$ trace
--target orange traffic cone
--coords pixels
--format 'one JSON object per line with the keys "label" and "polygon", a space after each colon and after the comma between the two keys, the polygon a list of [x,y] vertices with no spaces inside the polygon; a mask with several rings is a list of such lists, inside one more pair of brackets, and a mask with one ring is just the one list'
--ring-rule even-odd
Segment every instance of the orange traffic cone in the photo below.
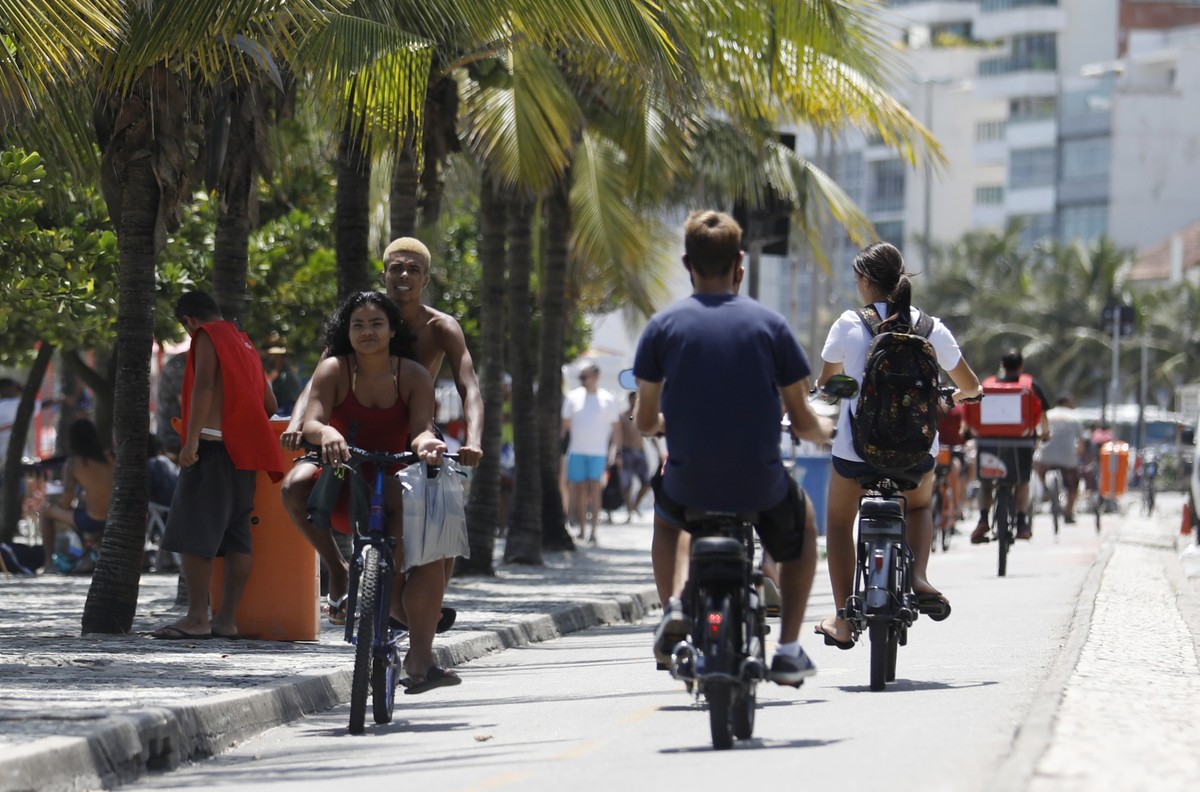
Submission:
{"label": "orange traffic cone", "polygon": [[1189,503],[1185,502],[1183,506],[1182,515],[1182,523],[1180,531],[1180,535],[1190,535],[1192,530],[1192,523]]}

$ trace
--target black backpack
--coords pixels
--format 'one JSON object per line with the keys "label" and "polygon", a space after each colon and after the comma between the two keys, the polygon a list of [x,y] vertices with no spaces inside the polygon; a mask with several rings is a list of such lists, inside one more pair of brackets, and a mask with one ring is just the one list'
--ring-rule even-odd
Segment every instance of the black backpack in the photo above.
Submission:
{"label": "black backpack", "polygon": [[872,339],[867,350],[865,368],[855,413],[851,415],[852,438],[855,450],[865,463],[883,472],[897,474],[909,470],[927,457],[937,434],[937,417],[939,369],[932,344],[927,340],[934,326],[933,319],[922,312],[915,326],[902,325],[880,332],[882,321],[873,305],[857,310]]}

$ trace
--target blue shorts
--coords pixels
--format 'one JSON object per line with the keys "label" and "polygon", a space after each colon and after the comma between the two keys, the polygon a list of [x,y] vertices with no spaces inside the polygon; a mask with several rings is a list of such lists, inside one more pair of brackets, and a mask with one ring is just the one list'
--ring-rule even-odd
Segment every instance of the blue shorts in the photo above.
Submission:
{"label": "blue shorts", "polygon": [[569,454],[567,461],[567,479],[569,483],[578,483],[602,480],[606,467],[606,457],[602,455]]}

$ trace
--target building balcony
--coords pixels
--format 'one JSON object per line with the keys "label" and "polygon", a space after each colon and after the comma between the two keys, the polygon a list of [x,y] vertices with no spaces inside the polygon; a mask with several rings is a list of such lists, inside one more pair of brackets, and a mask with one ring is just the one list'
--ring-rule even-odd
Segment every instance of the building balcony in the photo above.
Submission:
{"label": "building balcony", "polygon": [[984,68],[986,61],[980,61],[979,78],[975,84],[976,96],[984,100],[1007,99],[1024,97],[1055,96],[1058,90],[1058,76],[1053,67],[1047,68],[1040,64],[1029,62],[1022,63],[1012,58],[994,59],[1006,61],[1009,68],[1002,68],[998,65]]}
{"label": "building balcony", "polygon": [[1007,216],[1022,215],[1040,215],[1054,212],[1056,200],[1056,189],[1052,186],[1040,186],[1016,189],[1011,187],[1006,190],[1003,210]]}
{"label": "building balcony", "polygon": [[896,15],[914,23],[932,26],[961,22],[971,21],[977,16],[979,1],[975,0],[892,0],[884,4]]}
{"label": "building balcony", "polygon": [[1009,148],[1029,148],[1055,146],[1057,142],[1057,123],[1052,117],[1048,119],[1032,120],[1021,122],[1010,122],[1006,127],[1006,143]]}
{"label": "building balcony", "polygon": [[1005,39],[1018,35],[1037,33],[1062,33],[1067,27],[1067,13],[1053,0],[980,0],[980,14],[975,18],[974,33],[979,40],[992,40]]}

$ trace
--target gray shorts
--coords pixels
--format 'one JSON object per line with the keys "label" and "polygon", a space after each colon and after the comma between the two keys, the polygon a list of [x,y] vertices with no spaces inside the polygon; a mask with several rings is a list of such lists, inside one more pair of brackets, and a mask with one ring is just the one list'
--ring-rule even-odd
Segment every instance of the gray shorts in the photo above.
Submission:
{"label": "gray shorts", "polygon": [[169,513],[161,546],[168,551],[210,559],[227,552],[251,554],[250,516],[253,509],[257,471],[236,469],[223,443],[204,439],[199,445],[197,463],[181,470]]}

